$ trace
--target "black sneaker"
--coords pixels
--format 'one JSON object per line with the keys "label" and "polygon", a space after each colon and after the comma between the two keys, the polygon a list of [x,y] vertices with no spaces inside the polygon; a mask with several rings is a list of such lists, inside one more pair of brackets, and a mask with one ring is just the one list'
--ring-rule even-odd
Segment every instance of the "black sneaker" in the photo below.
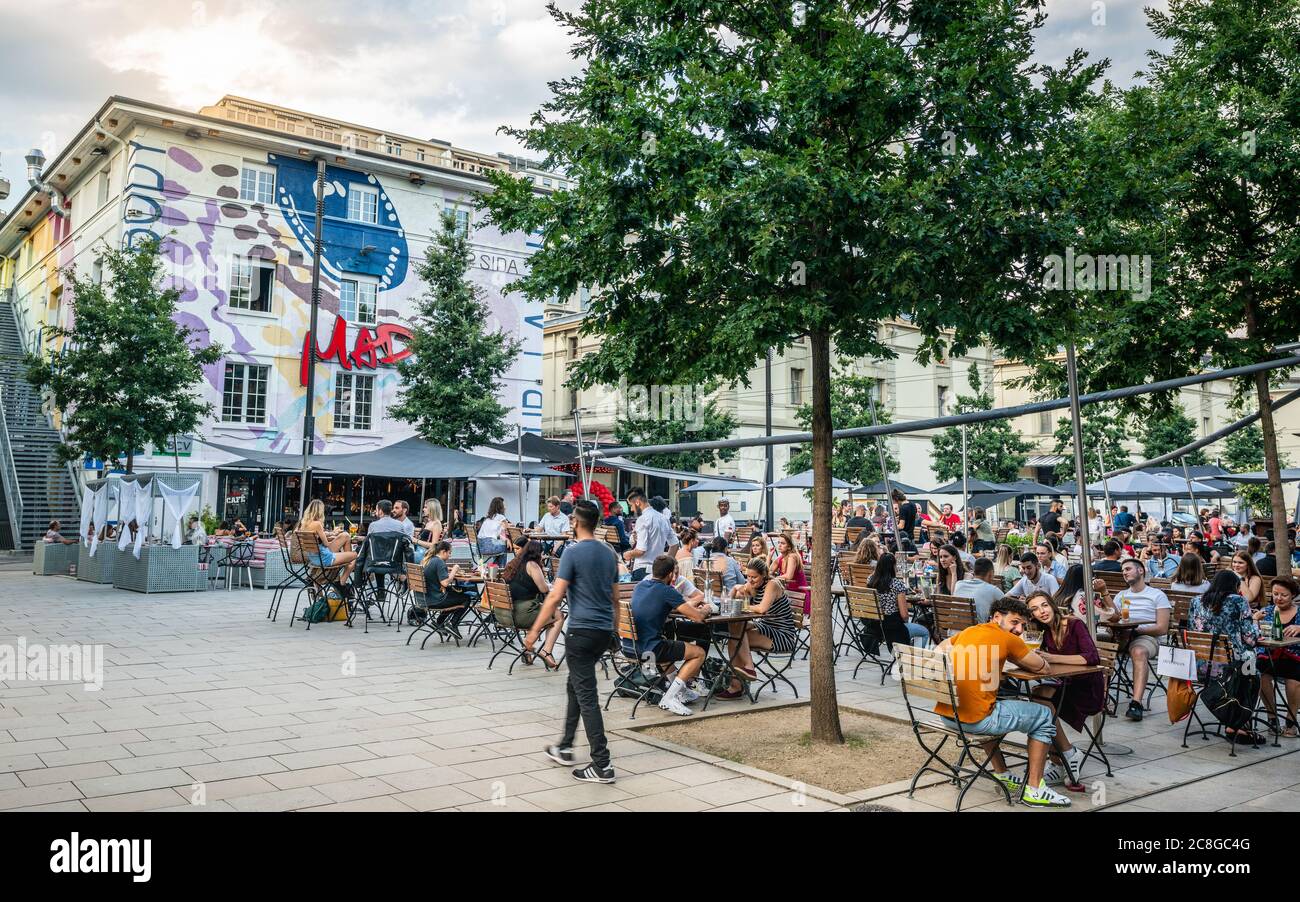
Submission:
{"label": "black sneaker", "polygon": [[1126,712],[1126,717],[1131,720],[1136,721],[1142,721],[1144,714],[1144,710],[1141,704],[1137,701],[1133,699],[1130,703]]}
{"label": "black sneaker", "polygon": [[607,784],[613,784],[616,776],[612,767],[602,768],[592,762],[583,768],[576,769],[572,772],[575,779],[583,782]]}
{"label": "black sneaker", "polygon": [[565,766],[572,766],[576,763],[577,759],[571,748],[562,748],[556,745],[551,745],[546,747],[544,751],[548,758],[558,765]]}

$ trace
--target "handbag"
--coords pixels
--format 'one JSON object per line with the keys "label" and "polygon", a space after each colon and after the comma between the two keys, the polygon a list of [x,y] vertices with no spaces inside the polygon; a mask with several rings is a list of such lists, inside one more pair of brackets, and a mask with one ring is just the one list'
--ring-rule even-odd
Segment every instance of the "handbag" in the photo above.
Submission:
{"label": "handbag", "polygon": [[1190,649],[1166,645],[1159,648],[1157,671],[1159,675],[1189,682],[1195,681],[1197,675],[1194,652]]}
{"label": "handbag", "polygon": [[1176,677],[1170,677],[1166,687],[1168,717],[1171,724],[1180,722],[1190,716],[1195,705],[1197,697],[1190,681]]}
{"label": "handbag", "polygon": [[[1260,688],[1260,679],[1257,673],[1246,673],[1242,661],[1235,661],[1225,667],[1222,673],[1217,676],[1207,675],[1200,697],[1217,721],[1230,729],[1241,730],[1249,728],[1253,720],[1253,715]],[[1214,658],[1214,650],[1220,636],[1217,632],[1211,640],[1210,659]]]}

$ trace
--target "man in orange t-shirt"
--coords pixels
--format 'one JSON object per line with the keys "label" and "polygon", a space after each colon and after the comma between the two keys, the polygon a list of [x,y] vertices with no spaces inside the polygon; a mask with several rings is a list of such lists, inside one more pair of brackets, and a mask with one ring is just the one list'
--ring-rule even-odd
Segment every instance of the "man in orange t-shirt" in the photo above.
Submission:
{"label": "man in orange t-shirt", "polygon": [[1043,778],[1045,763],[1055,735],[1055,718],[1051,707],[1028,700],[998,698],[997,692],[1006,660],[1029,672],[1047,674],[1050,666],[1020,638],[1032,617],[1026,604],[1018,598],[1005,597],[991,604],[989,622],[970,627],[940,644],[938,650],[947,654],[951,662],[957,699],[956,713],[949,704],[937,703],[935,710],[953,728],[959,719],[965,733],[1000,736],[1019,731],[1028,735],[1028,766],[1025,778],[1010,773],[999,747],[1000,739],[991,739],[982,746],[988,755],[993,777],[1022,802],[1033,807],[1068,807],[1071,800],[1049,788]]}

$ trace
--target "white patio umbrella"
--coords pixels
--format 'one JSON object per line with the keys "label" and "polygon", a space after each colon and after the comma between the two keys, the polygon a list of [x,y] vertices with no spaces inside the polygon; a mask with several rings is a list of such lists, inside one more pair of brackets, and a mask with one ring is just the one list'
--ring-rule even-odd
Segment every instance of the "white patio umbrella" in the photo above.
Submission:
{"label": "white patio umbrella", "polygon": [[[768,488],[775,489],[789,488],[794,489],[813,489],[813,471],[810,469],[801,473],[796,474],[769,485]],[[832,488],[840,490],[846,490],[851,488],[851,484],[837,478],[832,477]]]}

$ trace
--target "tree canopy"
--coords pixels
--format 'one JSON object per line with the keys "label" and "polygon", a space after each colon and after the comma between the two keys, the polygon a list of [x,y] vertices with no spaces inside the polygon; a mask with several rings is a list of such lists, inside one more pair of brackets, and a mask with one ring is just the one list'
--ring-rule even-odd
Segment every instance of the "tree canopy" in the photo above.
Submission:
{"label": "tree canopy", "polygon": [[[1034,445],[1022,437],[1008,418],[967,425],[966,437],[968,470],[971,477],[997,483],[1014,482]],[[960,427],[948,427],[932,439],[931,465],[938,480],[945,483],[962,477],[962,439]],[[993,409],[994,399],[991,391],[982,382],[977,364],[971,363],[968,379],[973,395],[957,395],[955,413]]]}

